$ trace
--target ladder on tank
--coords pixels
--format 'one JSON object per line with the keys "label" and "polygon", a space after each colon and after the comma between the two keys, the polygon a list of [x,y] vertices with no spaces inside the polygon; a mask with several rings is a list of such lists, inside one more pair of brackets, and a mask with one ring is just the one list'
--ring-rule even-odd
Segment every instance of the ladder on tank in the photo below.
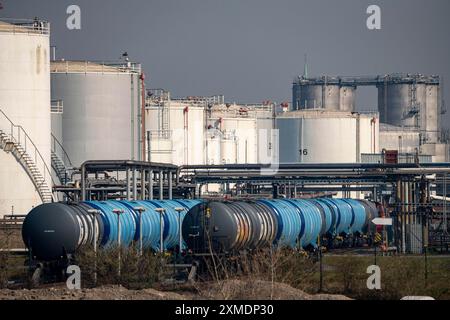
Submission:
{"label": "ladder on tank", "polygon": [[420,127],[420,105],[417,101],[417,79],[415,76],[413,82],[410,86],[410,90],[408,92],[410,104],[409,109],[405,110],[404,114],[403,115],[403,120],[413,117],[415,117],[415,125],[416,127]]}
{"label": "ladder on tank", "polygon": [[54,182],[53,181],[50,171],[44,159],[34,143],[26,132],[22,126],[14,124],[4,112],[0,108],[0,147],[4,152],[11,153],[22,166],[32,181],[43,203],[49,203],[54,201],[55,199],[51,186],[49,186],[48,181]]}

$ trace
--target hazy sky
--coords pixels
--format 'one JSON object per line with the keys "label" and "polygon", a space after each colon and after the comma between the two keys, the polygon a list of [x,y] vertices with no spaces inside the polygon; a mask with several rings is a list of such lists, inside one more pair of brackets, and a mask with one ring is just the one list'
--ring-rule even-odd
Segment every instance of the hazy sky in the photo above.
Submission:
{"label": "hazy sky", "polygon": [[[304,53],[308,55],[309,75],[370,75],[402,72],[442,75],[446,80],[444,90],[446,100],[450,102],[450,37],[450,1],[446,0],[339,0],[239,0],[162,0],[158,1],[140,0],[38,0],[0,0],[0,17],[21,18],[32,18],[36,16],[50,20],[52,24],[51,43],[57,46],[57,57],[69,59],[112,60],[118,59],[123,51],[127,51],[133,60],[143,63],[149,87],[167,88],[175,96],[224,94],[228,101],[247,102],[259,102],[269,99],[275,101],[291,101],[291,85],[293,78],[303,70]],[[366,28],[366,9],[371,3],[381,6],[381,30],[371,31]],[[357,107],[374,109],[376,105],[376,88],[358,88]],[[66,25],[66,9],[72,3],[81,7],[81,30],[67,30]],[[443,122],[449,126],[450,109]]]}

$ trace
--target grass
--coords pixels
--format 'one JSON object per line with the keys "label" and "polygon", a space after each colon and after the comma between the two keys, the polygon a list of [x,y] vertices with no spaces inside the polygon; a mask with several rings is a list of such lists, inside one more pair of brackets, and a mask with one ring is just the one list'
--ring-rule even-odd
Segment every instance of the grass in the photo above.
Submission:
{"label": "grass", "polygon": [[335,293],[344,294],[356,299],[399,299],[407,295],[420,296],[431,296],[437,299],[450,299],[450,257],[429,257],[427,264],[427,273],[425,277],[425,262],[424,257],[416,256],[385,256],[377,257],[377,264],[380,268],[381,276],[381,290],[369,290],[366,285],[367,278],[371,275],[366,273],[367,267],[374,264],[374,258],[367,256],[343,256],[325,255],[323,261],[326,270],[323,273],[324,291],[328,293]]}
{"label": "grass", "polygon": [[[431,296],[437,299],[450,299],[450,256],[428,255],[426,270],[424,256],[377,256],[377,263],[381,271],[381,290],[369,290],[366,286],[367,278],[371,275],[366,273],[367,267],[374,264],[374,256],[352,254],[340,255],[331,253],[323,254],[323,284],[321,293],[342,294],[355,299],[399,299],[407,295],[422,295]],[[233,257],[208,257],[205,271],[195,285],[195,291],[200,294],[207,288],[206,283],[215,283],[217,288],[225,288],[228,280],[241,280],[251,283],[261,280],[271,283],[283,283],[311,294],[318,293],[320,281],[319,264],[315,256],[308,256],[302,251],[262,249],[252,253],[242,253]],[[80,266],[82,273],[82,286],[86,288],[105,285],[120,284],[129,289],[157,288],[164,287],[163,280],[171,276],[168,269],[161,267],[168,262],[167,257],[146,250],[141,257],[135,247],[121,250],[121,272],[119,277],[118,268],[118,248],[101,249],[97,253],[97,260],[92,248],[83,248],[78,254],[76,263]],[[24,257],[2,252],[0,256],[0,287],[6,287],[9,280],[23,276],[27,272],[16,267],[23,266]],[[223,298],[227,298],[228,293],[223,290]],[[96,271],[97,281],[93,280]],[[177,290],[176,285],[170,290]]]}

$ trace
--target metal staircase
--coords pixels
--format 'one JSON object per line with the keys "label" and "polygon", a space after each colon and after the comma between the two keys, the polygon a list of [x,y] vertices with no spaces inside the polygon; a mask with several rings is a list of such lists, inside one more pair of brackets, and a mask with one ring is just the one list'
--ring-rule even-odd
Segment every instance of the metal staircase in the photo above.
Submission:
{"label": "metal staircase", "polygon": [[51,147],[51,165],[59,180],[62,185],[66,185],[70,180],[70,174],[73,166],[71,161],[67,153],[57,138],[52,134],[51,135],[52,140]]}
{"label": "metal staircase", "polygon": [[43,203],[47,203],[52,202],[56,199],[52,191],[52,186],[49,186],[48,181],[53,182],[50,171],[43,157],[34,143],[23,128],[22,126],[14,124],[0,108],[0,147],[4,152],[11,153],[22,166],[32,181],[36,189],[40,196]]}

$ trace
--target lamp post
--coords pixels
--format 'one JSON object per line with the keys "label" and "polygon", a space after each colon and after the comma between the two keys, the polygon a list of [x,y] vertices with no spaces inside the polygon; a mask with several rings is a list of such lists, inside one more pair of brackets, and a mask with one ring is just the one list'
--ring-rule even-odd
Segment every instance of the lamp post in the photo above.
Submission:
{"label": "lamp post", "polygon": [[113,209],[113,213],[114,213],[117,215],[118,221],[117,220],[118,226],[117,224],[118,230],[118,236],[117,240],[118,244],[118,275],[120,278],[121,272],[121,228],[120,215],[125,211],[122,209]]}
{"label": "lamp post", "polygon": [[163,215],[165,211],[165,209],[163,208],[158,208],[154,209],[160,214],[160,253],[163,253],[164,249],[163,244],[164,246],[163,239],[163,223],[164,225]]}
{"label": "lamp post", "polygon": [[95,255],[94,262],[94,285],[98,284],[97,283],[97,239],[98,237],[97,232],[97,228],[98,224],[96,215],[100,215],[101,211],[96,209],[90,209],[89,208],[88,213],[92,214],[93,237],[93,241],[94,257]]}
{"label": "lamp post", "polygon": [[137,211],[138,211],[139,217],[139,255],[142,256],[143,252],[143,241],[142,226],[143,222],[142,217],[142,213],[145,212],[145,208],[141,207],[135,207],[134,210]]}

